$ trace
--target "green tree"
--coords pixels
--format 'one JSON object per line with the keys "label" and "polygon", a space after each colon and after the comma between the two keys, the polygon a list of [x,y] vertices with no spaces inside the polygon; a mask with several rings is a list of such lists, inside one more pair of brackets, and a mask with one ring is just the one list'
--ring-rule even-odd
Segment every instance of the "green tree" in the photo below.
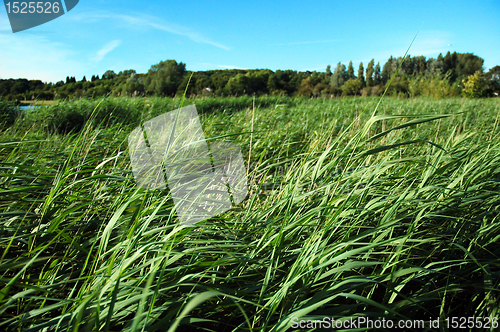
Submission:
{"label": "green tree", "polygon": [[257,70],[251,71],[246,74],[248,78],[247,89],[247,94],[258,94],[256,95],[267,94],[269,91],[267,85],[270,75],[273,74],[271,70],[264,69],[262,70]]}
{"label": "green tree", "polygon": [[455,74],[458,80],[460,80],[474,74],[478,71],[482,74],[484,70],[483,67],[484,61],[483,59],[471,53],[465,53],[463,54],[457,53],[456,65],[454,69],[455,69]]}
{"label": "green tree", "polygon": [[366,85],[370,87],[375,85],[374,74],[374,59],[372,59],[368,64],[366,71]]}
{"label": "green tree", "polygon": [[427,73],[432,77],[437,77],[443,74],[444,74],[444,60],[442,54],[439,54],[438,58],[437,59],[431,58],[427,61]]}
{"label": "green tree", "polygon": [[313,94],[314,86],[312,82],[312,77],[310,76],[307,77],[302,80],[302,81],[298,91],[298,96],[300,96],[311,97]]}
{"label": "green tree", "polygon": [[374,84],[376,85],[381,84],[381,80],[382,80],[381,76],[381,72],[380,63],[377,63],[376,67],[375,65],[374,73],[373,78],[374,76]]}
{"label": "green tree", "polygon": [[340,62],[339,62],[332,75],[330,81],[330,86],[334,87],[335,88],[339,88],[343,85],[346,80],[347,76],[346,67]]}
{"label": "green tree", "polygon": [[363,88],[366,84],[364,74],[364,69],[362,61],[359,66],[358,73],[358,78],[357,78],[361,84],[361,85]]}
{"label": "green tree", "polygon": [[136,74],[136,70],[130,69],[128,70],[120,71],[118,74],[118,76],[126,76],[130,77],[131,76],[129,75]]}
{"label": "green tree", "polygon": [[488,93],[488,85],[486,80],[484,76],[479,70],[474,74],[467,77],[469,78],[461,80],[464,86],[462,92],[462,96],[470,98],[477,98],[486,97]]}
{"label": "green tree", "polygon": [[359,79],[353,79],[347,80],[343,86],[342,87],[342,94],[345,95],[360,95],[361,93],[361,89],[363,88],[362,83]]}
{"label": "green tree", "polygon": [[350,61],[348,66],[347,73],[347,78],[346,80],[352,79],[356,79],[354,72],[353,64],[352,61]]}
{"label": "green tree", "polygon": [[236,95],[236,96],[245,94],[249,84],[249,79],[247,75],[243,74],[240,73],[233,77],[229,79],[229,80],[225,88],[228,94],[232,95]]}
{"label": "green tree", "polygon": [[151,66],[144,80],[144,84],[148,93],[160,96],[174,96],[183,79],[184,75],[186,71],[184,62],[177,63],[175,60],[167,60]]}
{"label": "green tree", "polygon": [[328,77],[332,75],[331,68],[331,66],[329,65],[327,65],[326,72],[326,74]]}
{"label": "green tree", "polygon": [[325,73],[323,75],[322,83],[326,84],[327,85],[329,84],[332,73],[330,64],[329,66],[328,64]]}
{"label": "green tree", "polygon": [[102,79],[114,79],[117,75],[114,71],[110,70],[108,70],[102,75]]}
{"label": "green tree", "polygon": [[132,73],[128,79],[127,79],[125,84],[122,89],[122,92],[130,96],[136,96],[136,95],[144,93],[145,90],[144,85],[142,81],[138,75],[134,73]]}
{"label": "green tree", "polygon": [[417,61],[418,63],[417,67],[418,69],[418,74],[420,75],[424,75],[426,70],[426,58],[423,56],[419,56]]}
{"label": "green tree", "polygon": [[390,80],[392,74],[391,69],[393,58],[391,55],[390,57],[386,63],[384,65],[382,69],[381,76],[381,83],[385,84],[386,83]]}
{"label": "green tree", "polygon": [[29,91],[29,83],[27,79],[17,79],[11,88],[10,91],[11,94],[23,94]]}
{"label": "green tree", "polygon": [[486,75],[488,79],[494,82],[496,82],[496,84],[500,85],[500,66],[496,66],[492,68],[491,68]]}

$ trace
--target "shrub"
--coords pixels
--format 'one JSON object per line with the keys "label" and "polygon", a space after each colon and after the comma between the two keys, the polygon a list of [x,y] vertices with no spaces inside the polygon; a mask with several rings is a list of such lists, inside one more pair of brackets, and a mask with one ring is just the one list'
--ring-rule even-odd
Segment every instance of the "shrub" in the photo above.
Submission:
{"label": "shrub", "polygon": [[436,99],[440,99],[460,96],[460,88],[457,83],[450,84],[448,80],[444,80],[438,77],[425,78],[423,77],[418,77],[409,80],[408,85],[408,93],[410,97],[426,96],[431,97]]}
{"label": "shrub", "polygon": [[360,80],[354,79],[348,79],[350,80],[346,81],[342,87],[342,95],[360,95],[363,84]]}
{"label": "shrub", "polygon": [[15,121],[19,114],[19,110],[15,107],[13,103],[0,99],[0,127],[3,127],[2,128],[11,126]]}
{"label": "shrub", "polygon": [[483,75],[478,71],[474,75],[470,75],[467,79],[462,80],[464,87],[462,91],[462,96],[470,98],[476,98],[487,97],[488,93],[488,85]]}

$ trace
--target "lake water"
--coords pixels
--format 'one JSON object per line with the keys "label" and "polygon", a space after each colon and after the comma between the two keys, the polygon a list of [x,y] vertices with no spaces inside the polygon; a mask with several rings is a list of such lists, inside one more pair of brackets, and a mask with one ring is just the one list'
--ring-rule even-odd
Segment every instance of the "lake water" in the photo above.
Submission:
{"label": "lake water", "polygon": [[24,111],[25,110],[34,110],[41,107],[42,106],[20,106],[19,109]]}

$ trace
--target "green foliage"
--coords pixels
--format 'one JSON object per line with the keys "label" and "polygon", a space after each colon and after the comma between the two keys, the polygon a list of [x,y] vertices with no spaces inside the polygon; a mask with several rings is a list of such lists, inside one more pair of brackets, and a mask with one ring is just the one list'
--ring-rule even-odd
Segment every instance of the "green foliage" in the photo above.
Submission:
{"label": "green foliage", "polygon": [[[374,59],[372,59],[368,64],[366,71],[366,86],[369,87],[374,86],[376,81],[376,79],[374,73],[375,73],[374,66]],[[380,70],[380,69],[381,68],[377,69]]]}
{"label": "green foliage", "polygon": [[7,101],[0,98],[0,128],[3,128],[11,126],[15,121],[19,114],[18,110],[13,103]]}
{"label": "green foliage", "polygon": [[378,85],[382,83],[381,71],[380,67],[380,63],[376,63],[378,64],[375,66],[373,77],[373,83],[376,85]]}
{"label": "green foliage", "polygon": [[489,87],[489,91],[490,95],[494,97],[498,97],[500,94],[500,66],[496,66],[492,68],[491,68],[485,76],[487,80]]}
{"label": "green foliage", "polygon": [[358,69],[358,75],[357,79],[358,79],[362,87],[363,87],[367,84],[366,83],[364,75],[364,70],[363,63],[361,62]]}
{"label": "green foliage", "polygon": [[[478,71],[483,72],[483,59],[471,53],[448,53],[444,57],[441,53],[436,59],[422,56],[413,57],[408,54],[403,62],[402,57],[390,57],[383,67],[378,63],[375,67],[372,59],[366,69],[366,79],[363,67],[355,76],[352,60],[347,68],[339,61],[334,72],[328,64],[325,72],[310,71],[302,72],[291,70],[278,70],[274,72],[268,69],[252,70],[231,69],[227,70],[214,70],[195,72],[186,72],[185,64],[170,60],[163,61],[155,65],[145,74],[139,74],[133,69],[123,70],[117,74],[111,70],[106,71],[100,80],[98,75],[93,75],[90,81],[85,80],[77,81],[75,77],[67,77],[66,82],[60,81],[55,84],[42,82],[38,80],[14,79],[0,80],[0,97],[10,101],[31,100],[46,100],[72,98],[96,98],[108,96],[127,96],[131,97],[144,96],[154,96],[173,97],[185,94],[190,97],[203,96],[234,96],[251,95],[302,96],[323,97],[339,95],[342,87],[347,80],[358,78],[369,87],[387,84],[394,75],[405,75],[409,81],[415,78],[438,79],[445,80],[451,86],[461,88],[461,80]],[[499,81],[489,80],[486,96],[494,96],[498,91]],[[401,95],[409,95],[408,88],[400,84],[392,92]],[[311,76],[311,82],[302,87],[303,80]],[[371,89],[364,89],[362,95],[370,95]]]}
{"label": "green foliage", "polygon": [[174,60],[166,60],[152,66],[144,79],[144,84],[148,92],[157,96],[169,96],[174,97],[181,83],[186,72],[184,63],[178,63]]}
{"label": "green foliage", "polygon": [[354,73],[354,69],[352,61],[350,61],[348,66],[347,73],[347,78],[346,80],[352,79],[356,79],[356,77]]}
{"label": "green foliage", "polygon": [[117,75],[114,71],[110,70],[108,70],[102,75],[102,79],[105,80],[111,80],[117,77]]}
{"label": "green foliage", "polygon": [[387,62],[384,65],[382,69],[381,76],[381,83],[386,84],[390,79],[392,75],[392,67],[393,57],[391,56]]}
{"label": "green foliage", "polygon": [[480,98],[488,96],[488,84],[484,76],[478,70],[474,75],[470,75],[467,79],[462,80],[464,87],[462,91],[462,96],[470,98]]}
{"label": "green foliage", "polygon": [[431,97],[436,99],[440,99],[460,96],[460,88],[456,82],[450,85],[448,81],[436,77],[430,78],[416,77],[418,78],[413,78],[407,81],[407,90],[410,97],[426,96]]}
{"label": "green foliage", "polygon": [[342,95],[351,96],[357,95],[361,95],[361,90],[364,86],[364,85],[359,79],[351,79],[346,82],[345,83],[342,87]]}
{"label": "green foliage", "polygon": [[301,85],[298,91],[298,96],[312,97],[313,96],[314,86],[312,82],[312,78],[310,77],[306,77],[308,78],[303,79],[301,83]]}
{"label": "green foliage", "polygon": [[[474,100],[384,99],[377,115],[372,113],[380,98],[341,98],[333,100],[273,97],[258,97],[254,114],[247,109],[253,98],[247,96],[236,98],[206,98],[190,101],[208,107],[200,118],[207,137],[230,136],[248,158],[251,125],[254,129],[247,199],[231,211],[189,228],[179,226],[169,191],[137,189],[126,150],[130,128],[114,126],[107,129],[92,123],[78,135],[63,135],[18,127],[1,133],[0,158],[3,203],[0,213],[2,288],[0,295],[0,329],[7,331],[178,331],[201,330],[224,331],[282,331],[290,328],[292,316],[303,320],[325,317],[355,319],[361,313],[373,319],[398,320],[435,319],[445,317],[498,317],[500,293],[496,285],[499,272],[500,202],[500,131],[490,112],[500,110],[498,99]],[[108,101],[153,116],[179,106],[180,101],[167,98],[121,98]],[[83,109],[92,106],[83,101],[67,103],[68,108]],[[224,106],[230,104],[245,106],[239,112]]]}
{"label": "green foliage", "polygon": [[341,62],[339,62],[336,67],[331,77],[330,82],[330,86],[334,88],[339,88],[343,86],[345,81],[347,80],[348,74],[346,71],[346,69],[345,65],[341,64]]}

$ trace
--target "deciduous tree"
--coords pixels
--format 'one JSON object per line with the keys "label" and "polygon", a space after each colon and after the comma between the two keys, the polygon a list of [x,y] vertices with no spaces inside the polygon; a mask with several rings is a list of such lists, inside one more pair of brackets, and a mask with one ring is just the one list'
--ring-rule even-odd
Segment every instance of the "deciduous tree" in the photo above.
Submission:
{"label": "deciduous tree", "polygon": [[344,83],[346,80],[347,76],[346,67],[340,62],[339,62],[332,75],[330,81],[330,86],[337,88],[341,87]]}
{"label": "deciduous tree", "polygon": [[352,61],[350,61],[348,66],[347,73],[347,80],[352,79],[356,79],[356,77],[354,73],[354,70]]}
{"label": "deciduous tree", "polygon": [[368,63],[366,71],[366,85],[370,87],[375,85],[374,82],[374,59],[373,59]]}
{"label": "deciduous tree", "polygon": [[361,87],[364,87],[366,84],[364,74],[364,70],[363,63],[361,62],[358,69],[358,79],[361,85]]}

